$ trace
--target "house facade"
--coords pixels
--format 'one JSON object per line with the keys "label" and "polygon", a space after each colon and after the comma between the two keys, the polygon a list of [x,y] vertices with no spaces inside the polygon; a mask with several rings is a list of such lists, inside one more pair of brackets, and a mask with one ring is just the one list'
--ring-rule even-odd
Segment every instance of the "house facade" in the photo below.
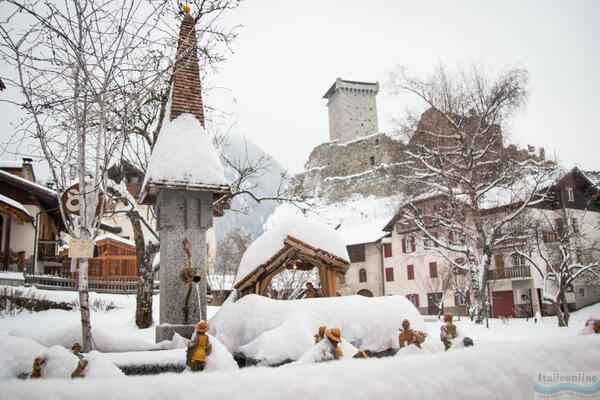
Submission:
{"label": "house facade", "polygon": [[61,265],[58,255],[58,249],[61,243],[60,238],[60,232],[64,230],[58,206],[58,199],[55,190],[36,183],[31,159],[23,159],[22,163],[10,161],[0,161],[0,262],[2,269],[32,273],[44,273],[53,268]]}
{"label": "house facade", "polygon": [[[398,213],[384,228],[391,236],[392,257],[384,261],[384,294],[405,295],[423,314],[436,314],[443,303],[443,311],[462,315],[466,314],[470,299],[468,276],[450,265],[449,259],[461,265],[464,255],[436,248],[433,242],[428,243],[419,230],[403,222],[402,214]],[[600,238],[600,211],[599,192],[600,174],[573,169],[562,177],[550,190],[552,201],[544,201],[528,208],[517,218],[511,221],[505,229],[517,233],[532,225],[542,226],[539,235],[544,251],[550,251],[557,246],[566,228],[573,232],[571,240],[578,241],[576,248],[582,250],[577,261],[584,265],[600,260],[600,253],[596,252]],[[543,300],[544,281],[542,273],[544,262],[539,255],[532,254],[530,260],[518,253],[515,243],[508,241],[505,246],[498,247],[491,262],[486,290],[491,297],[491,313],[493,317],[531,317],[537,312],[544,314],[554,314],[551,303]],[[600,301],[600,281],[584,277],[573,282],[565,296],[570,309],[574,310]],[[437,235],[445,235],[450,243],[453,239],[451,232],[431,230]],[[433,196],[420,200],[421,204],[433,203],[437,199]],[[550,293],[555,292],[552,281],[548,281],[545,289]],[[502,209],[489,211],[503,213]]]}

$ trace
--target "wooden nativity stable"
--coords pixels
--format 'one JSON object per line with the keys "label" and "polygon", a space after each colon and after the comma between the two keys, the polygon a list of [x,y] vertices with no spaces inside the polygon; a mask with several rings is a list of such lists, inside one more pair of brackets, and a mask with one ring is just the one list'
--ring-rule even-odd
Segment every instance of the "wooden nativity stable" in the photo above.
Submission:
{"label": "wooden nativity stable", "polygon": [[261,265],[259,265],[234,286],[240,295],[255,294],[266,296],[269,285],[273,277],[274,277],[285,269],[292,269],[309,270],[313,268],[317,268],[323,296],[328,297],[333,297],[337,295],[337,280],[343,281],[345,274],[349,267],[349,262],[324,250],[315,247],[288,234],[282,244],[282,248]]}

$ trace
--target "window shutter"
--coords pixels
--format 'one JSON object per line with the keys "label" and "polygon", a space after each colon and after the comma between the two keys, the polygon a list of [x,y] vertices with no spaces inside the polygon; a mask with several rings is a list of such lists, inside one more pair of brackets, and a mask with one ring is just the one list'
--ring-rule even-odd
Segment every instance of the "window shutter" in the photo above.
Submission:
{"label": "window shutter", "polygon": [[494,261],[495,267],[496,269],[500,269],[504,268],[504,259],[502,254],[497,254],[495,255],[494,256]]}
{"label": "window shutter", "polygon": [[419,307],[419,295],[417,294],[413,295],[415,296],[415,299],[416,307]]}
{"label": "window shutter", "polygon": [[412,252],[414,252],[416,250],[415,245],[415,239],[414,237],[410,237],[410,240]]}
{"label": "window shutter", "polygon": [[438,276],[437,273],[437,263],[435,262],[430,262],[429,265],[430,272],[430,276],[431,278],[435,278]]}
{"label": "window shutter", "polygon": [[[435,248],[439,247],[439,243],[438,245],[437,241],[434,242],[434,247],[437,247]],[[437,240],[438,236],[437,233],[434,233],[433,235]]]}
{"label": "window shutter", "polygon": [[402,252],[405,253],[406,253],[406,238],[402,238]]}
{"label": "window shutter", "polygon": [[408,280],[413,280],[414,278],[414,265],[407,265],[407,276]]}
{"label": "window shutter", "polygon": [[392,247],[391,243],[385,243],[383,244],[384,250],[384,257],[388,258],[391,257],[392,257]]}
{"label": "window shutter", "polygon": [[386,281],[394,281],[394,279],[393,268],[387,268],[385,269],[386,275]]}

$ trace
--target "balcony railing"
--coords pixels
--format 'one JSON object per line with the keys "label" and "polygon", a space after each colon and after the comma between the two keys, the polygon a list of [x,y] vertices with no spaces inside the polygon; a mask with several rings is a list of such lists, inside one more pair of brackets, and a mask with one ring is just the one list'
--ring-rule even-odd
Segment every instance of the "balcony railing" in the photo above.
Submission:
{"label": "balcony railing", "polygon": [[38,261],[52,261],[56,262],[60,261],[59,259],[58,250],[61,245],[62,241],[48,240],[38,240]]}
{"label": "balcony railing", "polygon": [[492,280],[520,278],[531,277],[530,266],[518,266],[516,267],[505,268],[493,269],[488,271],[488,279]]}

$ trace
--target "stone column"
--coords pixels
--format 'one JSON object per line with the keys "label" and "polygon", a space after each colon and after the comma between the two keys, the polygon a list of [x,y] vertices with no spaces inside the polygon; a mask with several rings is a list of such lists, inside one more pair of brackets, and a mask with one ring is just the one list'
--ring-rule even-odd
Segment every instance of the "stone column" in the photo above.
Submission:
{"label": "stone column", "polygon": [[198,268],[201,278],[199,284],[200,294],[206,299],[207,284],[206,279],[207,256],[206,251],[206,232],[212,225],[213,218],[212,201],[212,193],[167,189],[161,189],[156,197],[157,225],[160,236],[160,324],[156,328],[156,342],[172,339],[175,332],[189,339],[193,333],[195,324],[201,319],[206,319],[206,303],[200,308],[196,284],[192,284],[192,289],[188,305],[189,309],[187,322],[184,313],[184,308],[188,285],[180,277],[180,271],[188,267],[189,263],[183,242],[185,237],[189,239],[193,266]]}

